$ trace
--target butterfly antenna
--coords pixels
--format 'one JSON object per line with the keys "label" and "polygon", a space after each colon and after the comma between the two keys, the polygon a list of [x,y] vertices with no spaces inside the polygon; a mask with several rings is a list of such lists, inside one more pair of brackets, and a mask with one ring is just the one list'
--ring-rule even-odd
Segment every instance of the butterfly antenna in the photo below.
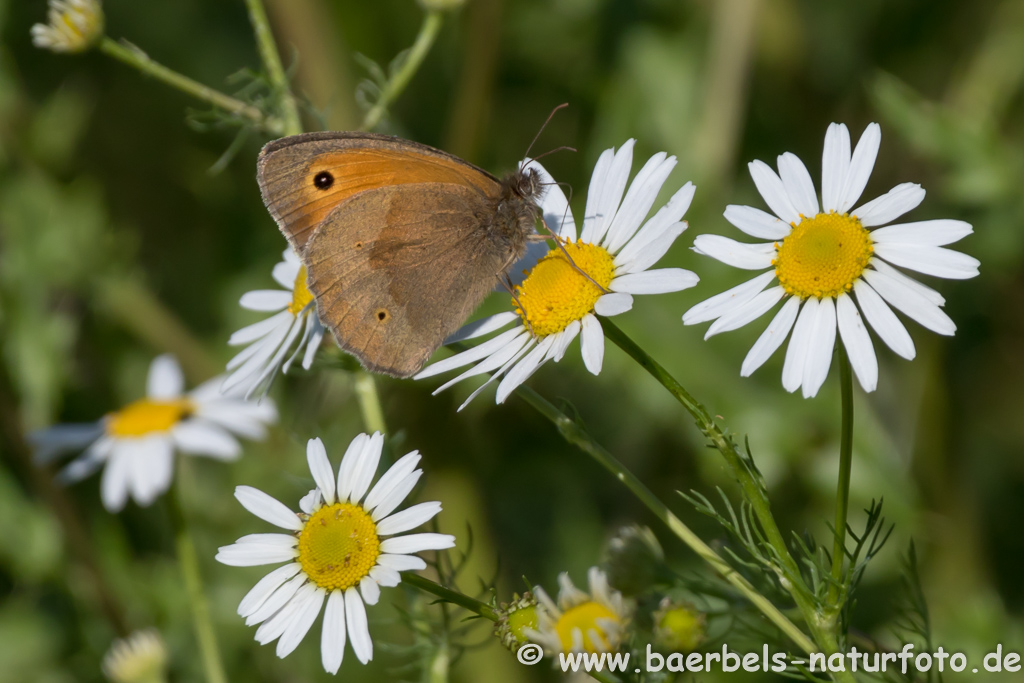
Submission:
{"label": "butterfly antenna", "polygon": [[529,157],[530,151],[539,138],[542,133],[555,114],[555,113],[564,108],[568,107],[568,103],[562,103],[554,108],[538,131],[533,140],[530,144],[523,158]]}

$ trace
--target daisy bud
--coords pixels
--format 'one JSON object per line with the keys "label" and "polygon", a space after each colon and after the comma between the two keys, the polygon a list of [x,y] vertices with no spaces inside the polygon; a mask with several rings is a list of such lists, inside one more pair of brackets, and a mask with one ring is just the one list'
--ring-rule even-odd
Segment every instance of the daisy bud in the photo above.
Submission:
{"label": "daisy bud", "polygon": [[621,528],[609,542],[605,550],[605,562],[609,583],[621,591],[624,595],[631,596],[642,593],[657,582],[664,568],[664,553],[654,533],[647,526],[634,525]]}
{"label": "daisy bud", "polygon": [[91,47],[102,37],[104,30],[104,17],[101,5],[99,0],[49,0],[48,24],[37,23],[30,29],[35,47],[59,53],[82,53]]}
{"label": "daisy bud", "polygon": [[539,626],[536,608],[537,601],[528,590],[521,596],[514,594],[511,603],[501,603],[498,612],[500,616],[494,630],[494,635],[501,641],[502,645],[511,651],[516,652],[520,646],[528,641],[528,637],[524,632],[524,628],[535,629]]}
{"label": "daisy bud", "polygon": [[127,638],[115,640],[102,661],[103,674],[113,683],[163,683],[166,679],[167,653],[162,639],[157,631],[150,629],[131,633]]}
{"label": "daisy bud", "polygon": [[678,602],[666,597],[661,602],[657,611],[652,615],[654,626],[654,636],[656,645],[664,651],[677,652],[694,652],[705,638],[705,615],[687,602]]}

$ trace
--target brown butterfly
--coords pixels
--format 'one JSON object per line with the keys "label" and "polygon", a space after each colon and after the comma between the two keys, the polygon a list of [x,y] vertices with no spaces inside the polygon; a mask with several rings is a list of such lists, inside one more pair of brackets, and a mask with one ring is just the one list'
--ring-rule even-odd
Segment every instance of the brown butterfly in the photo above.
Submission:
{"label": "brown butterfly", "polygon": [[355,355],[368,370],[406,378],[416,373],[447,337],[460,327],[515,262],[523,256],[540,212],[537,202],[544,190],[538,171],[525,167],[500,178],[441,150],[395,137],[360,132],[327,132],[291,136],[266,144],[258,159],[258,180],[265,205],[307,269],[307,282],[323,322],[343,349]]}

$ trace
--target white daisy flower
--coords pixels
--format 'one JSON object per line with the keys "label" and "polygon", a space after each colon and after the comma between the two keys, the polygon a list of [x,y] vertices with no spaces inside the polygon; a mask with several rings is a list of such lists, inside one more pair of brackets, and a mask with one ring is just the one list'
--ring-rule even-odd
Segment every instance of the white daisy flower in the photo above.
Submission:
{"label": "white daisy flower", "polygon": [[116,640],[103,658],[101,667],[105,677],[113,683],[160,683],[166,680],[167,652],[163,640],[158,632],[152,629],[132,632],[128,637]]}
{"label": "white daisy flower", "polygon": [[520,285],[515,286],[514,311],[497,314],[462,327],[448,342],[464,340],[491,334],[515,322],[514,327],[473,348],[433,364],[416,375],[417,380],[469,365],[473,366],[438,389],[435,393],[471,376],[493,373],[490,379],[470,396],[460,410],[491,382],[500,379],[495,400],[500,404],[547,360],[560,361],[574,338],[581,335],[581,349],[585,367],[596,376],[603,369],[604,337],[598,316],[611,317],[631,310],[634,294],[658,294],[678,291],[694,286],[699,278],[692,272],[677,268],[649,269],[663,256],[688,225],[682,218],[691,203],[695,188],[688,182],[653,217],[644,222],[677,159],[662,152],[651,157],[628,186],[635,140],[630,139],[618,151],[606,149],[597,161],[590,184],[580,239],[565,196],[541,164],[527,159],[520,165],[533,164],[548,189],[540,201],[544,222],[560,243],[539,260]]}
{"label": "white daisy flower", "polygon": [[284,290],[259,290],[248,292],[241,297],[240,306],[253,311],[276,312],[273,316],[234,332],[228,343],[233,346],[248,345],[227,364],[229,374],[224,383],[225,392],[242,387],[247,398],[255,394],[264,394],[278,371],[287,373],[293,362],[301,355],[303,369],[309,369],[325,332],[317,314],[315,302],[306,284],[307,272],[292,249],[286,249],[280,262],[273,268],[273,277]]}
{"label": "white daisy flower", "polygon": [[348,639],[358,660],[364,664],[372,659],[373,644],[369,634],[364,604],[376,605],[382,587],[394,587],[402,581],[399,572],[425,569],[427,563],[414,553],[454,547],[454,536],[434,533],[401,534],[428,522],[442,509],[439,502],[421,503],[394,513],[415,486],[423,472],[416,468],[421,456],[415,450],[401,458],[370,488],[382,452],[383,436],[376,432],[372,437],[362,433],[351,442],[335,475],[320,438],[309,440],[306,455],[316,487],[300,500],[298,514],[260,490],[246,486],[236,487],[235,496],[248,511],[289,533],[252,534],[239,539],[235,544],[221,547],[215,559],[230,566],[253,566],[287,562],[262,578],[240,603],[237,611],[249,625],[261,624],[254,636],[261,645],[277,640],[276,654],[283,659],[298,646],[326,602],[321,641],[322,664],[327,672],[338,673]]}
{"label": "white daisy flower", "polygon": [[875,162],[881,136],[879,124],[869,124],[852,154],[847,126],[833,123],[826,133],[822,165],[822,191],[820,207],[811,176],[799,158],[789,152],[778,157],[779,176],[761,160],[748,164],[753,180],[774,216],[752,207],[729,205],[724,214],[727,220],[749,236],[772,241],[754,244],[741,243],[720,235],[698,235],[693,250],[743,270],[767,270],[751,280],[696,305],[682,317],[686,325],[714,320],[705,337],[742,327],[769,312],[780,300],[786,302],[744,359],[740,375],[749,376],[781,346],[792,329],[782,375],[783,388],[791,392],[802,387],[804,397],[814,397],[828,375],[837,332],[862,387],[869,392],[877,388],[877,359],[863,318],[895,353],[910,360],[916,353],[911,337],[890,306],[938,334],[952,335],[957,327],[941,309],[945,301],[937,291],[911,278],[893,266],[947,279],[966,279],[978,275],[979,260],[943,247],[972,233],[972,226],[964,221],[943,219],[886,225],[919,205],[926,194],[919,184],[905,183],[855,209]]}
{"label": "white daisy flower", "polygon": [[168,489],[173,478],[173,457],[175,450],[188,454],[207,456],[226,461],[237,459],[242,451],[236,435],[252,439],[265,438],[265,424],[275,422],[277,415],[273,403],[268,401],[260,405],[220,393],[221,377],[211,380],[184,394],[184,380],[180,366],[171,355],[162,355],[153,360],[149,369],[146,398],[138,400],[92,424],[80,425],[59,425],[32,435],[37,462],[46,462],[65,452],[85,448],[85,452],[62,471],[61,476],[65,481],[78,481],[105,465],[100,487],[103,505],[112,513],[121,510],[130,496],[141,506],[147,506]]}
{"label": "white daisy flower", "polygon": [[72,53],[81,52],[89,48],[102,36],[104,27],[104,16],[99,0],[49,0],[48,24],[37,23],[31,27],[32,43],[37,47],[59,53]]}
{"label": "white daisy flower", "polygon": [[623,598],[622,594],[609,586],[605,573],[597,567],[591,567],[588,573],[589,593],[577,589],[566,572],[559,575],[560,590],[556,604],[541,587],[536,587],[533,592],[537,600],[537,629],[523,628],[524,632],[530,639],[543,647],[549,656],[570,652],[577,653],[587,652],[594,653],[616,651],[622,642],[626,627],[632,614],[632,604]]}

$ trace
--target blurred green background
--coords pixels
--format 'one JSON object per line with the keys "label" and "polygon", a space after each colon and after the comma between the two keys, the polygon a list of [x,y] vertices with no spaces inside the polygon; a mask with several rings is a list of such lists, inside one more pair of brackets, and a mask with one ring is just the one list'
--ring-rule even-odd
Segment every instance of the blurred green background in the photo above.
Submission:
{"label": "blurred green background", "polygon": [[[843,3],[808,0],[471,0],[446,22],[422,69],[392,110],[383,130],[444,148],[497,173],[512,169],[552,107],[566,101],[534,151],[568,144],[580,150],[544,160],[556,178],[571,183],[581,208],[592,165],[602,149],[638,137],[635,167],[659,149],[680,157],[663,196],[692,179],[698,187],[687,230],[661,264],[695,270],[702,285],[679,294],[644,298],[619,323],[732,429],[748,435],[783,528],[827,538],[837,472],[839,395],[835,366],[819,397],[808,402],[781,389],[781,353],[750,379],[739,378],[739,363],[768,320],[704,343],[703,329],[683,328],[679,317],[690,305],[741,281],[741,273],[689,251],[694,235],[710,231],[739,236],[720,216],[726,203],[760,204],[744,162],[794,151],[817,177],[827,123],[845,121],[855,138],[871,120],[882,123],[882,149],[865,198],[905,181],[921,182],[930,194],[911,219],[961,218],[977,232],[955,247],[982,260],[982,277],[964,282],[930,282],[946,296],[957,336],[943,339],[907,323],[919,351],[914,362],[902,361],[875,340],[882,370],[877,393],[857,392],[852,521],[858,525],[870,500],[882,497],[896,533],[868,571],[853,619],[858,631],[892,644],[902,554],[915,538],[937,643],[979,658],[995,646],[1024,650],[1024,418],[1024,98],[1024,4],[1018,0],[870,0]],[[221,173],[210,171],[235,138],[233,129],[196,130],[186,116],[205,107],[100,55],[60,56],[32,48],[28,27],[46,16],[44,0],[0,1],[0,681],[102,681],[98,663],[120,628],[159,627],[170,645],[174,681],[201,676],[164,502],[112,516],[99,506],[97,477],[64,490],[30,464],[24,433],[57,422],[90,421],[141,395],[148,361],[160,351],[176,352],[194,384],[224,367],[229,333],[258,318],[236,306],[243,291],[266,287],[285,244],[260,201],[253,165],[262,140],[253,134]],[[700,566],[621,486],[517,399],[495,407],[491,391],[457,414],[470,385],[431,397],[436,381],[379,382],[395,455],[417,447],[426,455],[423,499],[443,500],[442,529],[475,541],[461,586],[472,594],[496,574],[501,598],[523,588],[522,575],[553,590],[557,573],[568,569],[580,584],[610,535],[623,523],[649,523],[679,566]],[[271,392],[282,411],[281,427],[234,465],[191,460],[185,502],[195,522],[208,590],[232,679],[327,681],[319,662],[319,626],[286,661],[258,646],[233,609],[263,571],[230,569],[212,562],[216,547],[265,528],[233,501],[233,485],[253,484],[292,504],[309,488],[302,446],[319,434],[336,460],[361,425],[350,374],[322,354],[310,373],[294,372]],[[562,364],[546,366],[530,382],[542,395],[571,405],[598,440],[626,463],[707,540],[722,534],[674,494],[676,490],[733,490],[728,473],[667,393],[612,346],[599,379],[587,374],[574,347]],[[270,0],[267,6],[311,128],[352,129],[361,119],[354,88],[367,75],[354,54],[386,64],[415,37],[423,12],[412,0]],[[107,0],[107,35],[136,43],[155,59],[216,88],[232,91],[234,73],[260,65],[242,2]],[[392,602],[417,610],[423,600],[400,588],[369,611],[377,658],[365,669],[346,653],[345,680],[419,680],[419,654]],[[451,680],[508,682],[555,679],[546,666],[521,667],[479,628]]]}

